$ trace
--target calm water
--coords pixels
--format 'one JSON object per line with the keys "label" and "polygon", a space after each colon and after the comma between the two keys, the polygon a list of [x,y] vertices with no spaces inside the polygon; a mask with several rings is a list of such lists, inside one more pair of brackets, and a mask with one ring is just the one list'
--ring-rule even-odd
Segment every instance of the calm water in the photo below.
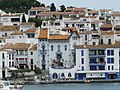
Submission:
{"label": "calm water", "polygon": [[91,83],[89,84],[51,84],[37,85],[28,85],[24,86],[24,90],[120,90],[120,83],[102,83],[104,84],[100,83]]}

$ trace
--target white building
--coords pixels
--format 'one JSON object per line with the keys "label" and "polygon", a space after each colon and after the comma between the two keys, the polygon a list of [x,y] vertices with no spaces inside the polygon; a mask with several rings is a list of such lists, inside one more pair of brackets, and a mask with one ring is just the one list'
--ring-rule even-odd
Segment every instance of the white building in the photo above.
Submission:
{"label": "white building", "polygon": [[11,68],[15,68],[14,65],[15,67],[14,55],[13,51],[9,50],[0,49],[0,78],[4,78],[11,77],[11,71],[10,73],[11,69]]}
{"label": "white building", "polygon": [[[81,80],[98,79],[106,79],[104,80],[113,79],[118,79],[120,78],[119,67],[119,59],[120,47],[120,43],[117,43],[113,45],[78,45],[76,51],[76,66],[72,68],[67,69],[59,68],[60,69],[50,67],[50,75],[52,79],[70,79]],[[72,78],[68,77],[68,72],[71,73]]]}
{"label": "white building", "polygon": [[49,33],[48,29],[41,29],[39,33],[38,40],[38,51],[41,67],[41,69],[48,69],[50,64],[51,65],[54,67],[54,66],[57,67],[61,66],[66,67],[70,67],[74,65],[75,61],[75,51],[76,45],[79,45],[80,41],[80,39],[79,34],[78,34],[76,29],[74,29],[72,33],[69,35],[49,35]]}
{"label": "white building", "polygon": [[12,25],[21,25],[19,24],[23,21],[22,20],[23,13],[9,13],[1,15],[1,21],[2,25],[9,25],[7,26]]}

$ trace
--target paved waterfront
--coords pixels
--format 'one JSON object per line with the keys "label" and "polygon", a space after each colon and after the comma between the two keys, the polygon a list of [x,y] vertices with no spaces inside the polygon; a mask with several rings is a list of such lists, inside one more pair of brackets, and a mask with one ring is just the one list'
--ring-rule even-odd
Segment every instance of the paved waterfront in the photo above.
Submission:
{"label": "paved waterfront", "polygon": [[24,86],[24,90],[120,90],[120,83],[91,83],[87,84],[48,84],[34,85],[26,85]]}

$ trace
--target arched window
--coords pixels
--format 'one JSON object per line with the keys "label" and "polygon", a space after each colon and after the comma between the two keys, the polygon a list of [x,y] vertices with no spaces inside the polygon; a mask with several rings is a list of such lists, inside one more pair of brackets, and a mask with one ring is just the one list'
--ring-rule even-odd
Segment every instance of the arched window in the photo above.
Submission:
{"label": "arched window", "polygon": [[58,50],[60,50],[60,45],[56,46],[58,47]]}
{"label": "arched window", "polygon": [[71,73],[68,73],[68,76],[69,78],[72,77]]}
{"label": "arched window", "polygon": [[53,73],[53,79],[57,79],[58,77],[57,73]]}
{"label": "arched window", "polygon": [[55,46],[51,45],[51,51],[53,51],[53,47]]}
{"label": "arched window", "polygon": [[67,45],[64,46],[65,50],[66,52],[67,50]]}
{"label": "arched window", "polygon": [[64,73],[62,73],[61,76],[63,79],[65,77]]}

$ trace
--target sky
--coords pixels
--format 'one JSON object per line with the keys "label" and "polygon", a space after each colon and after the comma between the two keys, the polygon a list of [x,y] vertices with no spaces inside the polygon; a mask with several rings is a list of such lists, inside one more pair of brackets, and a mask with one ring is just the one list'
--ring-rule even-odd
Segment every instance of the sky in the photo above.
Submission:
{"label": "sky", "polygon": [[54,3],[57,8],[59,8],[59,6],[64,5],[67,7],[68,6],[82,7],[86,7],[92,9],[109,9],[120,10],[120,0],[38,0],[36,1],[40,1],[40,2],[45,4],[46,6],[52,4],[50,3]]}

